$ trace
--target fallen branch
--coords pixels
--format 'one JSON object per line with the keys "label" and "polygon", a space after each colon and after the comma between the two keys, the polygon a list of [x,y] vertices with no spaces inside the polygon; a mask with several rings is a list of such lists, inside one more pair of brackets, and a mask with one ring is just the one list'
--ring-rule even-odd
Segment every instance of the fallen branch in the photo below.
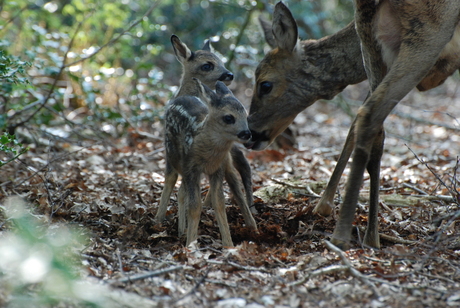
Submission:
{"label": "fallen branch", "polygon": [[319,269],[318,269],[309,273],[301,279],[296,281],[289,284],[291,286],[295,286],[300,285],[304,283],[311,278],[322,275],[326,275],[328,274],[346,271],[350,268],[349,267],[345,265],[334,265]]}
{"label": "fallen branch", "polygon": [[131,282],[148,278],[163,275],[163,274],[175,271],[182,270],[184,267],[181,265],[177,266],[175,266],[159,270],[139,274],[126,277],[116,280],[111,281],[110,283],[122,283]]}
{"label": "fallen branch", "polygon": [[342,262],[348,269],[351,275],[363,282],[365,285],[369,286],[373,293],[376,297],[380,296],[380,294],[375,285],[370,281],[368,277],[362,274],[357,270],[356,270],[348,259],[343,251],[334,245],[330,242],[326,240],[324,240],[325,243],[328,248],[329,249],[334,252],[339,256],[342,261]]}

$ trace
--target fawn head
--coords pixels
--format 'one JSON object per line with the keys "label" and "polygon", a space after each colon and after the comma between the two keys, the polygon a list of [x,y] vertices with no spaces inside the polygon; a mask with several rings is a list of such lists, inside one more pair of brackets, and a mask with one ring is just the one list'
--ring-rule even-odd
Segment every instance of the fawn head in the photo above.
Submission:
{"label": "fawn head", "polygon": [[208,128],[213,135],[213,139],[231,140],[242,143],[247,142],[251,137],[251,133],[248,126],[247,119],[247,113],[244,107],[223,82],[217,81],[216,86],[215,84],[216,90],[211,100],[211,104]]}
{"label": "fawn head", "polygon": [[[298,113],[305,109],[305,100],[312,96],[309,92],[311,87],[305,87],[305,82],[313,78],[302,69],[305,65],[298,48],[298,32],[296,23],[288,8],[280,2],[275,7],[272,29],[264,29],[267,42],[275,48],[267,53],[256,69],[255,76],[255,87],[251,103],[248,121],[254,139],[245,145],[249,148],[260,150],[266,148],[271,142],[290,125]],[[311,104],[315,101],[312,97]]]}
{"label": "fawn head", "polygon": [[183,66],[183,72],[182,81],[189,81],[192,77],[199,79],[202,83],[211,88],[213,88],[217,80],[225,82],[228,86],[232,82],[234,75],[228,70],[227,70],[223,62],[211,51],[211,47],[209,41],[206,42],[202,49],[193,52],[175,35],[171,35],[171,42],[177,59]]}

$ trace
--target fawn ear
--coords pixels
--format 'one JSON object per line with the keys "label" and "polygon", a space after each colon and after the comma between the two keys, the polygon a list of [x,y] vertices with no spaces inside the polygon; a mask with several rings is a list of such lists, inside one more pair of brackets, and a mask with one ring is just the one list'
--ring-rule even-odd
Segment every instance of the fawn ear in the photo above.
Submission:
{"label": "fawn ear", "polygon": [[193,77],[192,79],[194,80],[198,89],[199,89],[200,97],[206,100],[207,101],[212,99],[215,95],[214,91],[212,91],[209,87],[204,84],[198,79]]}
{"label": "fawn ear", "polygon": [[202,50],[211,52],[211,48],[210,41],[209,39],[207,40],[206,40],[204,45],[202,49]]}
{"label": "fawn ear", "polygon": [[229,88],[222,82],[221,81],[217,81],[216,84],[216,93],[221,96],[223,96],[229,94],[233,95],[233,94]]}
{"label": "fawn ear", "polygon": [[278,2],[275,7],[273,19],[272,29],[276,44],[278,48],[292,52],[297,44],[298,38],[298,30],[296,22],[293,17],[290,11],[282,2]]}
{"label": "fawn ear", "polygon": [[175,53],[178,60],[182,63],[189,59],[193,57],[193,55],[192,51],[188,48],[186,44],[181,41],[176,35],[172,35],[171,38],[171,42]]}
{"label": "fawn ear", "polygon": [[259,19],[259,23],[263,31],[265,39],[269,46],[273,49],[277,47],[276,41],[274,35],[273,36],[272,26],[271,22],[270,22],[264,18],[260,15],[258,19]]}

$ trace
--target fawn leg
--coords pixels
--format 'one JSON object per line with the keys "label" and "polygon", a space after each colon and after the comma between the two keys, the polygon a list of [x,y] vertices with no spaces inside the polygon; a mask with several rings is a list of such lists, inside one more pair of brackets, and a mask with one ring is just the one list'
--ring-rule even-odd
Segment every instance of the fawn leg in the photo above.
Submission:
{"label": "fawn leg", "polygon": [[158,223],[164,220],[172,191],[177,181],[178,174],[171,165],[168,161],[166,161],[165,182],[163,190],[161,196],[160,203],[155,219]]}
{"label": "fawn leg", "polygon": [[197,239],[198,235],[198,227],[200,219],[202,207],[200,191],[200,172],[192,169],[183,176],[182,184],[183,188],[182,194],[184,198],[184,213],[186,210],[187,216],[187,237],[186,244],[187,246],[192,242]]}
{"label": "fawn leg", "polygon": [[[246,199],[246,204],[250,209],[252,214],[257,214],[257,210],[253,206],[253,195],[252,178],[252,174],[250,165],[243,153],[235,144],[231,150],[231,156],[233,161],[233,165],[236,169],[240,175],[243,185],[245,191]],[[227,182],[229,182],[227,175],[227,170],[225,177]]]}
{"label": "fawn leg", "polygon": [[182,184],[179,189],[178,194],[178,231],[179,237],[181,237],[185,234],[186,226],[187,209],[185,203],[185,188],[184,184]]}
{"label": "fawn leg", "polygon": [[224,172],[222,168],[221,168],[210,176],[210,187],[211,191],[212,203],[221,235],[222,241],[223,246],[233,246],[233,244],[228,223],[225,206],[223,190],[223,178]]}
{"label": "fawn leg", "polygon": [[225,173],[226,179],[235,200],[241,211],[245,221],[246,226],[254,230],[257,230],[257,226],[255,221],[252,215],[247,203],[247,199],[243,196],[241,187],[238,176],[234,167],[236,165],[231,163],[231,160],[224,161],[225,168]]}

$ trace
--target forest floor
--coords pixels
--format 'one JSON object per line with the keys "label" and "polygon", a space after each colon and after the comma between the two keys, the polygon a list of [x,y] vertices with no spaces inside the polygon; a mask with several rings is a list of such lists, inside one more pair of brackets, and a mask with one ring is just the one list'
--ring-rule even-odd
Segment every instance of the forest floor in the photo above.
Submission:
{"label": "forest floor", "polygon": [[[30,204],[29,212],[49,226],[69,225],[87,238],[85,247],[79,250],[82,280],[92,287],[85,290],[104,307],[421,307],[458,307],[460,303],[460,212],[458,162],[460,151],[460,91],[457,80],[449,80],[441,88],[424,94],[412,92],[386,121],[387,136],[381,175],[380,230],[382,247],[378,251],[360,245],[367,219],[368,177],[366,173],[356,216],[352,247],[344,253],[327,244],[335,224],[341,196],[336,195],[336,211],[330,218],[311,214],[334,167],[352,120],[340,106],[344,101],[351,102],[351,112],[355,112],[365,95],[366,84],[350,87],[333,102],[318,102],[299,115],[292,127],[295,138],[295,146],[283,141],[263,152],[246,152],[254,172],[255,208],[259,234],[252,233],[246,228],[240,211],[232,203],[226,187],[227,214],[235,247],[222,247],[212,209],[203,209],[198,240],[187,248],[177,234],[177,187],[173,194],[166,222],[161,227],[153,223],[164,181],[164,153],[161,124],[157,123],[146,129],[151,136],[145,137],[134,129],[126,136],[115,139],[96,138],[92,141],[71,142],[55,137],[47,139],[48,146],[35,145],[17,161],[1,168],[0,201],[6,207],[8,197],[19,195]],[[8,233],[13,226],[1,217],[0,238]],[[0,307],[9,303],[8,291],[0,291]],[[80,306],[64,300],[57,307]],[[341,193],[348,173],[347,167],[340,185]],[[203,181],[203,198],[207,192],[208,185]],[[28,291],[31,295],[38,287],[30,285]]]}

